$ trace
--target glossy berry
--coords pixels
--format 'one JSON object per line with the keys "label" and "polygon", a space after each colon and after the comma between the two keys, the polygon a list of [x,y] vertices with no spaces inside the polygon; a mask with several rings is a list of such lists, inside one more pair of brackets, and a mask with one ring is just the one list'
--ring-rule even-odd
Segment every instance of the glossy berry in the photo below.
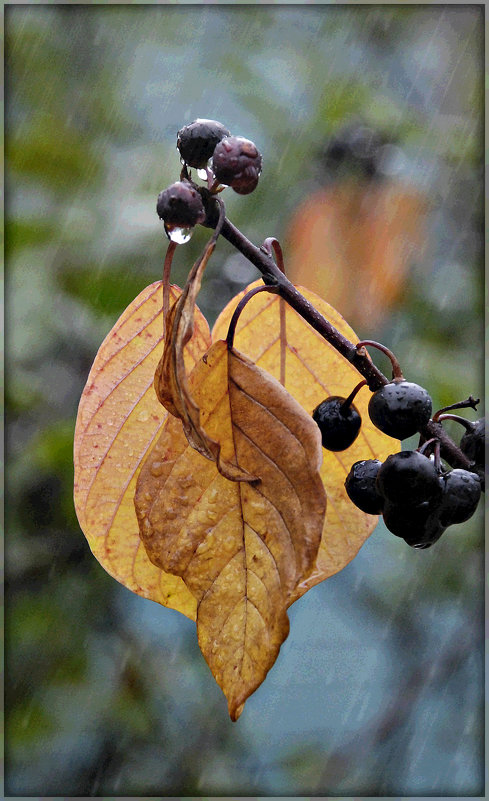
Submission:
{"label": "glossy berry", "polygon": [[239,194],[249,194],[255,189],[258,183],[262,165],[262,157],[253,142],[242,137],[231,136],[221,140],[215,149],[212,159],[212,167],[216,180],[220,183],[231,187]]}
{"label": "glossy berry", "polygon": [[312,415],[321,432],[323,448],[333,451],[341,451],[347,449],[357,437],[361,426],[361,417],[352,403],[345,408],[345,398],[337,396],[331,396],[317,406]]}
{"label": "glossy berry", "polygon": [[411,504],[405,505],[394,504],[386,501],[383,512],[383,520],[388,530],[395,535],[402,538],[412,547],[425,548],[434,543],[442,534],[446,528],[440,520],[438,511],[439,505],[437,501],[425,501],[416,505]]}
{"label": "glossy berry", "polygon": [[156,208],[158,216],[168,225],[186,227],[190,227],[205,221],[206,215],[202,201],[202,197],[195,187],[189,181],[180,181],[173,184],[159,194]]}
{"label": "glossy berry", "polygon": [[442,489],[438,474],[432,461],[422,454],[416,451],[404,451],[388,456],[379,471],[377,477],[377,490],[388,503],[407,506],[411,504],[418,505],[424,502],[441,496]]}
{"label": "glossy berry", "polygon": [[376,483],[376,478],[379,470],[382,464],[380,460],[375,459],[373,460],[364,460],[355,462],[352,466],[345,482],[345,488],[349,498],[360,510],[368,514],[378,515],[382,513],[384,504],[384,500],[377,490]]}
{"label": "glossy berry", "polygon": [[477,507],[481,494],[481,483],[478,475],[463,469],[453,469],[440,478],[443,490],[439,514],[441,522],[446,526],[464,522],[473,515]]}
{"label": "glossy berry", "polygon": [[230,132],[219,122],[212,120],[202,119],[198,119],[180,130],[177,135],[177,147],[179,150],[182,158],[188,166],[198,168],[205,168],[209,160],[212,156],[216,145],[225,137],[230,135]]}
{"label": "glossy berry", "polygon": [[483,468],[485,463],[485,418],[483,418],[471,424],[471,426],[462,437],[460,444],[460,448],[465,455],[479,467]]}
{"label": "glossy berry", "polygon": [[396,379],[378,390],[371,396],[368,408],[369,416],[376,427],[390,436],[402,440],[414,434],[429,421],[432,411],[432,401],[427,391],[417,384],[400,379]]}

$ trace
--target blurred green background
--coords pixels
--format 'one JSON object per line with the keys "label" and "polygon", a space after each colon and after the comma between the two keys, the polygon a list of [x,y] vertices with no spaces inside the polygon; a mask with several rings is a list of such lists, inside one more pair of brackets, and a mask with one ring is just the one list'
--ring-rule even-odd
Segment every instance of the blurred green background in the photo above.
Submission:
{"label": "blurred green background", "polygon": [[[434,548],[416,553],[379,525],[356,559],[343,571],[312,590],[290,609],[291,632],[270,675],[249,701],[237,725],[228,720],[225,702],[198,650],[194,625],[181,615],[133,595],[107,575],[92,556],[77,523],[72,502],[72,439],[78,401],[98,346],[125,306],[161,273],[167,239],[154,211],[157,193],[179,177],[176,130],[198,117],[212,117],[255,142],[265,157],[259,188],[248,198],[225,192],[228,216],[257,244],[271,234],[287,242],[290,218],[311,192],[348,181],[363,198],[374,180],[409,186],[425,199],[426,244],[409,268],[401,299],[359,335],[381,338],[396,352],[407,375],[431,390],[435,408],[483,392],[482,11],[481,6],[21,6],[6,6],[6,405],[7,411],[6,794],[20,796],[483,795],[483,514],[450,530]],[[326,170],[320,153],[353,117],[384,134],[397,147],[388,169],[369,179],[346,160],[339,171]],[[208,268],[199,304],[212,322],[223,305],[258,273],[221,241]],[[180,284],[207,237],[202,228],[175,254],[175,278]],[[455,438],[462,433],[454,422],[450,430]]]}

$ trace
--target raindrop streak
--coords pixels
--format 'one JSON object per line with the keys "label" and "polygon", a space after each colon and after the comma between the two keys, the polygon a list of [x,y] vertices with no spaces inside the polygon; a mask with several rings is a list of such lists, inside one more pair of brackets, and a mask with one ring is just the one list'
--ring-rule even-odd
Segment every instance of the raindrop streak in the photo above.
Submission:
{"label": "raindrop streak", "polygon": [[175,226],[164,224],[165,231],[169,239],[174,242],[178,244],[185,244],[190,240],[193,233],[193,227],[187,227]]}

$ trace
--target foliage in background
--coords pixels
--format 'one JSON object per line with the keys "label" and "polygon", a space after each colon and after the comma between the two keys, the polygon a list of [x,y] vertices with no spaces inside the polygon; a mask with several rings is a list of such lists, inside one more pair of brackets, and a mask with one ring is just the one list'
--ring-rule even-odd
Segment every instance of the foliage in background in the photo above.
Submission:
{"label": "foliage in background", "polygon": [[[155,213],[156,194],[174,179],[175,131],[198,116],[215,117],[255,141],[266,158],[261,183],[254,195],[228,203],[228,214],[257,245],[270,234],[286,240],[289,220],[300,202],[324,183],[318,152],[352,114],[396,134],[405,159],[400,177],[426,197],[427,247],[412,268],[399,306],[359,336],[380,336],[395,350],[408,377],[429,387],[436,408],[482,390],[482,344],[481,17],[477,7],[113,7],[65,6],[6,7],[6,136],[7,448],[7,794],[33,795],[363,794],[479,794],[482,786],[482,529],[480,516],[428,553],[414,555],[379,527],[353,564],[294,606],[294,629],[315,633],[314,644],[290,637],[257,702],[268,711],[261,724],[252,700],[238,727],[232,729],[207,669],[200,665],[190,622],[118,588],[93,560],[77,524],[72,505],[72,439],[77,404],[97,347],[124,307],[148,284],[160,278],[166,241]],[[256,276],[256,271],[224,246],[210,268],[200,298],[211,323],[225,303]],[[197,234],[175,259],[179,284],[204,242]]]}

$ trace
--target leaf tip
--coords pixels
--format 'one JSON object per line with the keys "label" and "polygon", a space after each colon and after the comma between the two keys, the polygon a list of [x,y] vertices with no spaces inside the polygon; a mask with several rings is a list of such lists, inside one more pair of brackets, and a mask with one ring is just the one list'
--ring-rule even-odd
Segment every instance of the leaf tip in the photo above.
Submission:
{"label": "leaf tip", "polygon": [[228,707],[230,718],[232,722],[236,722],[240,716],[244,708],[245,702],[240,703],[236,705],[236,702],[229,702]]}

